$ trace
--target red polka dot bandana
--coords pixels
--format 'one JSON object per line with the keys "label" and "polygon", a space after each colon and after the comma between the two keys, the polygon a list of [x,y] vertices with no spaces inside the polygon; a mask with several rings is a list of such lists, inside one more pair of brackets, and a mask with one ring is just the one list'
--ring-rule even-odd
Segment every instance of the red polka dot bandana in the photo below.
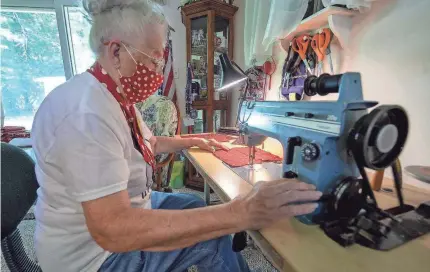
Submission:
{"label": "red polka dot bandana", "polygon": [[[108,91],[112,94],[119,104],[130,127],[132,136],[137,144],[137,148],[142,155],[144,160],[155,169],[155,159],[151,150],[146,146],[144,138],[142,134],[136,114],[134,103],[145,100],[148,97],[155,92],[158,86],[148,86],[155,89],[149,93],[149,91],[141,93],[139,88],[131,88],[127,79],[127,81],[123,88],[129,88],[130,92],[125,91],[125,97],[120,91],[117,85],[114,81],[97,61],[88,71],[90,73],[104,86],[108,89]],[[137,96],[131,95],[136,91],[142,95]],[[153,78],[150,73],[147,71],[148,77]],[[143,69],[139,70],[142,74]],[[136,82],[132,80],[129,82]],[[137,72],[135,74],[140,75]]]}

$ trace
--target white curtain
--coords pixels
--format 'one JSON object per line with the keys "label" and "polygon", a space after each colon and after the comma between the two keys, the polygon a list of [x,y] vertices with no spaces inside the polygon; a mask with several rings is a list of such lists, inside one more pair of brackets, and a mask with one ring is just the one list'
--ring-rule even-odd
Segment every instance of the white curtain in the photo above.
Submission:
{"label": "white curtain", "polygon": [[306,11],[308,4],[308,0],[245,0],[245,31],[244,35],[245,47],[245,65],[250,66],[253,60],[260,64],[265,61],[268,57],[272,55],[272,45],[277,39],[285,37],[288,33],[296,28],[302,19]]}
{"label": "white curtain", "polygon": [[326,7],[332,5],[338,4],[347,6],[347,8],[353,9],[357,9],[360,11],[365,11],[371,8],[372,1],[373,2],[378,0],[322,0],[324,6]]}

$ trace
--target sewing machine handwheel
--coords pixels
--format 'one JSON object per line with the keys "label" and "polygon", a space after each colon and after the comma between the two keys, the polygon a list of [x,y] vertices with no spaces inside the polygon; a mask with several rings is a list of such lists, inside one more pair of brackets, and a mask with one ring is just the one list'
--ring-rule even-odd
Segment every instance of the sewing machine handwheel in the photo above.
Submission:
{"label": "sewing machine handwheel", "polygon": [[306,95],[311,96],[316,94],[324,96],[330,93],[338,93],[340,84],[340,80],[343,75],[332,75],[325,73],[317,77],[313,75],[307,77],[304,83],[304,91]]}
{"label": "sewing machine handwheel", "polygon": [[333,197],[332,201],[328,203],[328,211],[330,215],[336,218],[352,218],[356,217],[360,210],[365,206],[367,197],[363,188],[363,180],[352,177],[347,177],[338,184],[335,189],[333,193]]}
{"label": "sewing machine handwheel", "polygon": [[315,89],[316,88],[312,88],[311,85],[317,78],[318,77],[314,75],[310,75],[305,79],[304,86],[304,91],[307,96],[313,96],[317,94],[317,93]]}
{"label": "sewing machine handwheel", "polygon": [[368,114],[360,118],[355,124],[348,137],[348,148],[353,154],[357,164],[376,170],[384,169],[392,164],[399,157],[407,138],[409,124],[407,115],[404,109],[399,106],[381,106],[376,108]]}

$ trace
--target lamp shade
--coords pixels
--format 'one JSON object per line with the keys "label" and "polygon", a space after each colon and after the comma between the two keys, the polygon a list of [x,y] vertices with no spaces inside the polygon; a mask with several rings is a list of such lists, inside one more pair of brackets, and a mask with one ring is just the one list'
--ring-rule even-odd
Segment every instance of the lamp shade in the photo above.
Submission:
{"label": "lamp shade", "polygon": [[245,74],[238,69],[234,67],[231,61],[226,53],[224,53],[220,55],[220,59],[221,65],[223,71],[223,75],[221,87],[216,90],[219,91],[227,91],[238,90],[245,81],[246,81],[247,77]]}

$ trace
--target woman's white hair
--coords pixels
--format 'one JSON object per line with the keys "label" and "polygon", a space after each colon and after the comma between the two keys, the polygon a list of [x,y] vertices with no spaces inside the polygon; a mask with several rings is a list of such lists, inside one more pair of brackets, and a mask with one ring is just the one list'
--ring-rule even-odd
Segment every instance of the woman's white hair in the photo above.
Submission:
{"label": "woman's white hair", "polygon": [[125,39],[132,37],[138,37],[142,35],[146,25],[151,24],[165,24],[166,20],[163,14],[161,6],[149,0],[83,0],[83,6],[92,19],[92,25],[90,33],[90,46],[94,53],[100,54],[103,43],[114,37],[116,38]]}

